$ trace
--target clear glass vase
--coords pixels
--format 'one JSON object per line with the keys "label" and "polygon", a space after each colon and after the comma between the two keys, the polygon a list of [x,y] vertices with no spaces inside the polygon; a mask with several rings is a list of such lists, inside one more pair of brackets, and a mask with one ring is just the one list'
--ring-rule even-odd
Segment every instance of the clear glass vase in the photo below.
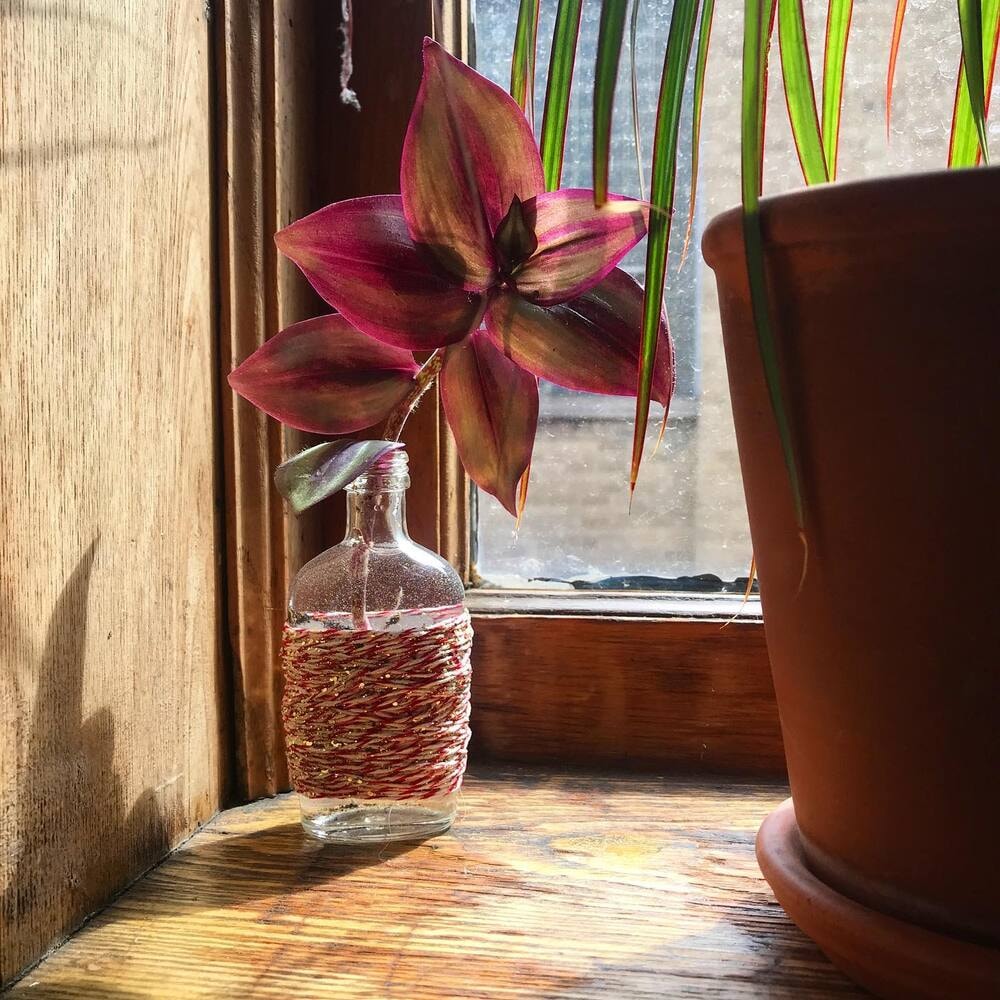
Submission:
{"label": "clear glass vase", "polygon": [[304,830],[318,839],[349,843],[418,839],[446,830],[454,818],[468,739],[468,653],[471,637],[461,579],[447,562],[408,537],[405,520],[405,489],[409,485],[407,453],[401,450],[390,453],[348,487],[348,525],[345,539],[302,567],[292,583],[283,646],[285,677],[283,712],[291,782],[299,795]]}

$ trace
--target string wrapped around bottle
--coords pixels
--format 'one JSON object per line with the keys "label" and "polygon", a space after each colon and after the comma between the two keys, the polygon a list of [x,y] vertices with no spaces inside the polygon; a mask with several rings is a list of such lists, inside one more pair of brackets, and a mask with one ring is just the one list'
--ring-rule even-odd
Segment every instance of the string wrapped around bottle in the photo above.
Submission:
{"label": "string wrapped around bottle", "polygon": [[428,799],[457,790],[462,780],[470,734],[469,725],[472,628],[468,612],[426,626],[382,631],[284,625],[281,651],[285,683],[282,712],[290,777],[297,792],[310,798],[373,800]]}

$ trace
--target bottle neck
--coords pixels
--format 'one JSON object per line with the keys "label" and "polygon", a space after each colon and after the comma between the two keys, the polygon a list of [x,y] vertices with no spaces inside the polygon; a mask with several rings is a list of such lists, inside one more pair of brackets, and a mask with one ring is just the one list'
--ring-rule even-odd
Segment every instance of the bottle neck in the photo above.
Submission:
{"label": "bottle neck", "polygon": [[370,544],[386,544],[397,543],[408,538],[405,519],[405,492],[403,488],[382,490],[377,492],[357,491],[348,491],[348,524],[345,541],[364,541]]}

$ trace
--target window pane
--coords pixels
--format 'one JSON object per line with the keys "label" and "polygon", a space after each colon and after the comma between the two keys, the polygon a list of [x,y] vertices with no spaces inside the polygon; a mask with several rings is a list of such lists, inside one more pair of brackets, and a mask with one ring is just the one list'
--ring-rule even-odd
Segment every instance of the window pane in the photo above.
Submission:
{"label": "window pane", "polygon": [[[652,455],[661,416],[654,412],[648,428],[646,458],[629,517],[627,482],[634,401],[568,392],[544,383],[528,506],[516,539],[511,518],[490,496],[479,494],[476,534],[476,569],[487,582],[515,586],[531,579],[620,584],[622,577],[678,578],[709,574],[699,587],[738,590],[750,564],[751,552],[731,416],[714,280],[698,249],[705,224],[717,213],[739,203],[739,110],[742,4],[717,4],[705,95],[698,204],[688,261],[680,268],[690,186],[690,107],[686,107],[681,126],[680,162],[667,289],[667,307],[678,356],[678,386],[663,447]],[[960,42],[953,0],[927,0],[909,10],[897,74],[891,142],[885,141],[884,80],[894,3],[856,4],[848,59],[839,172],[841,179],[945,166]],[[600,3],[587,1],[584,7],[562,185],[591,187],[591,99]],[[643,169],[648,173],[659,81],[671,7],[670,0],[643,0],[637,53]],[[518,0],[476,0],[476,58],[479,71],[506,87]],[[766,192],[775,193],[802,185],[785,112],[775,36],[768,114]],[[639,194],[629,92],[627,41],[618,86],[611,172],[612,190],[635,196]],[[537,127],[542,117],[548,48],[556,3],[542,0],[536,90]],[[820,73],[826,2],[806,1],[814,71]],[[623,265],[642,281],[643,245]]]}

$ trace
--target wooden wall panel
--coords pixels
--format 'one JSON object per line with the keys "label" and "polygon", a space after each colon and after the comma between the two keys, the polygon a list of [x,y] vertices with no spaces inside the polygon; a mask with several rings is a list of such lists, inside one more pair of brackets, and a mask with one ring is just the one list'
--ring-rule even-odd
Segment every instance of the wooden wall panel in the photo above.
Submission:
{"label": "wooden wall panel", "polygon": [[287,781],[278,721],[279,695],[274,669],[284,608],[281,597],[294,556],[279,496],[274,491],[269,474],[284,450],[280,427],[248,403],[235,396],[226,383],[226,375],[278,329],[275,277],[276,256],[272,240],[275,229],[274,79],[273,12],[271,3],[254,0],[246,3],[226,3],[216,6],[217,153],[218,157],[220,332],[219,366],[226,512],[227,650],[233,673],[233,702],[237,792],[241,798],[263,794]]}
{"label": "wooden wall panel", "polygon": [[319,439],[281,426],[230,391],[227,374],[275,333],[296,321],[329,311],[291,262],[278,255],[272,238],[278,229],[331,201],[320,182],[321,165],[325,164],[322,124],[337,110],[324,103],[337,58],[341,7],[307,0],[227,0],[216,5],[216,74],[218,155],[220,303],[220,382],[226,506],[227,646],[232,664],[237,796],[246,800],[287,788],[288,782],[281,729],[278,647],[289,585],[299,567],[324,547],[324,525],[332,518],[328,508],[291,516],[272,484],[273,470],[284,458]]}
{"label": "wooden wall panel", "polygon": [[10,978],[219,808],[226,767],[220,728],[214,348],[210,33],[204,0],[40,3],[11,0],[0,5],[0,401],[0,599],[0,981]]}
{"label": "wooden wall panel", "polygon": [[648,618],[474,614],[472,750],[476,755],[497,760],[611,766],[637,770],[772,777],[785,775],[784,753],[762,623]]}

